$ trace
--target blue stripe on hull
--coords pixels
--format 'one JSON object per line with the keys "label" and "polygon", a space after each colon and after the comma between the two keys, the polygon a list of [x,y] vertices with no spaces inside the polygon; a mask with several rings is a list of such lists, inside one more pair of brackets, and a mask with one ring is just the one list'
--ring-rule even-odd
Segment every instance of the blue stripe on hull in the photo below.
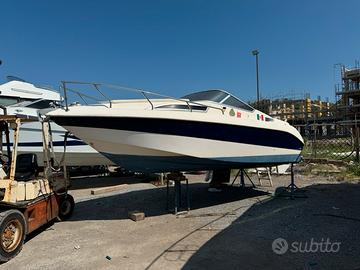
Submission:
{"label": "blue stripe on hull", "polygon": [[168,172],[175,171],[198,170],[208,170],[228,168],[248,168],[266,166],[284,164],[294,162],[298,162],[300,155],[281,155],[261,156],[239,157],[225,157],[209,159],[184,156],[146,156],[124,155],[111,154],[102,152],[102,154],[115,163],[129,170],[140,172]]}
{"label": "blue stripe on hull", "polygon": [[[43,146],[43,142],[19,142],[18,145],[20,147],[41,147]],[[78,146],[87,145],[86,143],[80,140],[70,140],[72,141],[67,141],[66,144],[68,146]],[[55,146],[64,146],[64,141],[54,141],[53,144]],[[4,142],[3,147],[7,146],[7,143],[5,143]],[[11,148],[13,145],[13,144],[11,141],[10,144]]]}

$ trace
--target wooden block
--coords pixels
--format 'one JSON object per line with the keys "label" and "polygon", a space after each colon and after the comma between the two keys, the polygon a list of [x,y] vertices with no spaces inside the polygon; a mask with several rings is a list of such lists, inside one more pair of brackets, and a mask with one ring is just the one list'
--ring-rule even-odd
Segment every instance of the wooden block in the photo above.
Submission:
{"label": "wooden block", "polygon": [[135,221],[140,221],[145,219],[145,214],[144,212],[136,211],[132,211],[128,213],[129,218],[134,221],[137,222]]}
{"label": "wooden block", "polygon": [[104,193],[111,192],[123,189],[127,187],[129,185],[127,184],[122,184],[114,186],[99,188],[91,190],[91,195],[96,195]]}

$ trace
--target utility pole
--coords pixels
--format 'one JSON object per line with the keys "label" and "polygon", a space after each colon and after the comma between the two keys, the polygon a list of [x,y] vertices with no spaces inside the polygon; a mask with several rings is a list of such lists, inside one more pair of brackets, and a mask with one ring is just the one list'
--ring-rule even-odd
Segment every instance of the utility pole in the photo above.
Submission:
{"label": "utility pole", "polygon": [[259,66],[258,59],[259,51],[257,50],[253,50],[252,53],[252,55],[254,55],[256,59],[256,85],[257,101],[257,107],[259,107],[260,99],[259,82]]}

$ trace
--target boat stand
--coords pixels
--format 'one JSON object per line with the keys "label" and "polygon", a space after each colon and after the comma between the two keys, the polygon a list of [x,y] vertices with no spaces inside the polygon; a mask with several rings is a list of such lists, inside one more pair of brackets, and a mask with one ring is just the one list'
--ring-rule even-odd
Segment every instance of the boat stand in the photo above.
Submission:
{"label": "boat stand", "polygon": [[291,182],[283,191],[278,194],[279,197],[288,197],[292,199],[292,200],[296,198],[307,198],[307,196],[303,194],[305,191],[300,189],[295,183],[293,165],[293,163],[291,163]]}
{"label": "boat stand", "polygon": [[236,180],[239,176],[240,174],[240,187],[243,188],[245,187],[245,177],[243,176],[246,176],[251,183],[253,188],[257,187],[255,185],[249,176],[244,169],[239,169],[238,173],[236,175],[233,180],[231,184],[231,186],[233,186]]}
{"label": "boat stand", "polygon": [[174,181],[174,214],[176,215],[178,214],[178,210],[182,207],[181,192],[182,187],[181,182],[185,180],[186,198],[186,208],[189,213],[190,209],[190,199],[189,194],[188,179],[181,173],[171,173],[167,175],[167,188],[166,186],[167,194],[167,200],[166,209],[169,210],[170,192],[170,188],[169,183],[170,181]]}

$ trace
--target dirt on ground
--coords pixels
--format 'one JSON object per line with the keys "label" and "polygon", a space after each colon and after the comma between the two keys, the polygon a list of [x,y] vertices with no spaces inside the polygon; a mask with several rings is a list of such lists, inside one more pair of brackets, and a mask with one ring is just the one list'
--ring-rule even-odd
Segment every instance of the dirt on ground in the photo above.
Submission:
{"label": "dirt on ground", "polygon": [[[295,183],[300,188],[294,199],[284,196],[273,196],[290,184],[290,175],[273,176],[273,188],[265,180],[260,187],[256,175],[251,176],[256,188],[246,178],[246,187],[239,187],[239,179],[235,181],[234,185],[225,187],[222,192],[208,193],[208,183],[204,182],[205,175],[188,175],[190,182],[190,212],[176,216],[166,208],[166,187],[143,183],[141,179],[134,177],[91,177],[73,180],[71,193],[76,199],[76,208],[71,219],[64,222],[57,222],[39,230],[28,238],[21,253],[11,261],[1,265],[0,269],[197,269],[360,269],[360,186],[358,181],[342,181],[328,175],[304,174],[298,169],[295,176]],[[118,185],[127,182],[126,188],[118,191],[99,195],[90,195],[90,190],[94,187]],[[142,211],[146,216],[145,220],[134,222],[128,218],[128,213],[135,210]],[[170,199],[170,208],[173,204],[173,191],[171,187]],[[182,201],[185,202],[184,191]]]}

